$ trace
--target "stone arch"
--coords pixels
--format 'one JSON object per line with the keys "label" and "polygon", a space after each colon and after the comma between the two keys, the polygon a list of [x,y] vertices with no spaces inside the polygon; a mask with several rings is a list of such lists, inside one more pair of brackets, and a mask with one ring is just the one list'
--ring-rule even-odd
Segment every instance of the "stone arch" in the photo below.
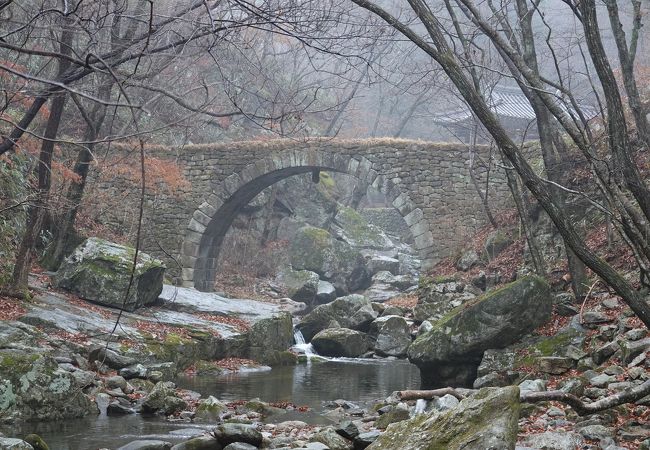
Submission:
{"label": "stone arch", "polygon": [[421,209],[416,206],[405,192],[375,169],[372,162],[363,156],[352,156],[335,152],[306,148],[280,151],[247,166],[237,173],[233,173],[222,182],[212,186],[212,192],[194,212],[186,229],[181,250],[182,278],[183,286],[195,288],[202,291],[209,291],[213,289],[217,268],[217,262],[223,239],[239,210],[248,203],[264,189],[281,180],[290,176],[319,170],[344,173],[355,177],[365,184],[374,187],[384,194],[405,220],[415,240],[415,247],[419,254],[425,268],[432,252],[433,237]]}

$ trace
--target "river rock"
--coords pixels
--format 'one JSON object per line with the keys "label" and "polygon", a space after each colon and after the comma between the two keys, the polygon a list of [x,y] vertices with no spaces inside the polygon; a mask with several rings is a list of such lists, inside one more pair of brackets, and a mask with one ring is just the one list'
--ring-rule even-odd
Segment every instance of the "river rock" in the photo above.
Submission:
{"label": "river rock", "polygon": [[247,443],[239,442],[235,442],[224,447],[224,450],[257,450],[258,447],[255,446]]}
{"label": "river rock", "polygon": [[244,442],[258,447],[261,445],[263,437],[254,425],[235,423],[225,423],[218,426],[213,432],[219,443],[225,446],[235,442]]}
{"label": "river rock", "polygon": [[462,400],[457,407],[443,412],[433,412],[421,414],[411,419],[391,425],[374,443],[369,446],[367,450],[418,450],[441,449],[450,450],[473,449],[514,449],[517,439],[519,411],[519,389],[511,386],[503,388],[484,388],[471,397]]}
{"label": "river rock", "polygon": [[129,292],[128,298],[124,298],[130,281],[134,249],[97,238],[89,238],[74,251],[70,256],[66,258],[53,278],[54,285],[66,289],[87,300],[112,307],[121,308],[132,311],[142,306],[154,303],[162,291],[162,286],[165,267],[161,261],[155,259],[144,253],[139,253],[139,259],[135,269],[134,277]]}
{"label": "river rock", "polygon": [[551,450],[557,450],[576,449],[583,448],[584,444],[584,439],[579,434],[572,432],[557,432],[549,431],[542,433],[525,435],[520,443],[525,446],[526,446],[538,449]]}
{"label": "river rock", "polygon": [[311,437],[311,442],[319,442],[324,444],[331,450],[353,450],[354,447],[352,443],[338,434],[336,433],[335,429],[331,427],[328,427],[323,429]]}
{"label": "river rock", "polygon": [[310,341],[317,333],[329,327],[332,322],[338,323],[341,327],[353,329],[361,331],[367,330],[370,323],[378,317],[378,313],[373,309],[371,303],[368,299],[360,295],[354,294],[347,296],[338,298],[332,302],[324,305],[320,305],[302,319],[296,328],[301,331],[306,341]]}
{"label": "river rock", "polygon": [[121,355],[111,349],[107,349],[105,345],[99,345],[91,348],[89,352],[88,359],[90,362],[98,361],[113,369],[119,370],[136,364],[136,359],[134,358]]}
{"label": "river rock", "polygon": [[283,356],[286,351],[293,343],[293,325],[290,313],[280,313],[271,317],[261,319],[254,323],[246,336],[246,343],[247,347],[246,356],[251,359],[265,364],[272,365],[282,364],[285,359]]}
{"label": "river rock", "polygon": [[370,283],[370,278],[365,261],[360,252],[345,242],[334,238],[327,230],[310,226],[306,226],[299,229],[289,248],[289,255],[291,264],[294,270],[307,270],[315,272],[323,279],[332,282],[340,292],[346,293],[368,287]]}
{"label": "river rock", "polygon": [[172,443],[170,442],[159,440],[136,440],[118,448],[117,450],[170,450],[172,447]]}
{"label": "river rock", "polygon": [[397,357],[405,355],[411,342],[411,336],[409,326],[404,318],[395,315],[389,316],[382,316],[373,321],[370,326],[370,335],[375,338],[374,347],[375,352],[384,356],[395,356]]}
{"label": "river rock", "polygon": [[196,408],[195,421],[212,422],[218,421],[222,413],[226,412],[228,407],[213,396],[210,396],[205,399],[199,400]]}
{"label": "river rock", "polygon": [[304,302],[308,304],[312,302],[317,293],[319,285],[319,276],[314,272],[306,270],[293,270],[286,268],[279,272],[276,281],[284,286],[287,292],[288,297],[295,301]]}
{"label": "river rock", "polygon": [[34,450],[33,446],[24,441],[20,439],[0,437],[0,450]]}
{"label": "river rock", "polygon": [[56,362],[52,357],[35,354],[27,354],[13,350],[0,350],[0,420],[6,422],[19,420],[28,421],[42,421],[72,419],[98,413],[97,407],[87,396],[80,392],[76,380],[72,374],[59,368]]}
{"label": "river rock", "polygon": [[336,288],[330,283],[326,281],[319,280],[316,294],[316,302],[320,304],[328,303],[336,299]]}
{"label": "river rock", "polygon": [[311,341],[313,346],[317,353],[324,356],[341,357],[357,357],[367,352],[370,347],[370,341],[367,335],[361,332],[345,328],[331,328],[322,331],[315,335]]}
{"label": "river rock", "polygon": [[483,352],[488,349],[501,348],[513,343],[549,320],[551,314],[552,300],[548,283],[540,277],[528,276],[478,298],[469,307],[465,305],[453,310],[440,320],[434,323],[431,330],[417,337],[408,350],[409,359],[420,368],[422,383],[425,388],[451,385],[472,386]]}
{"label": "river rock", "polygon": [[163,382],[161,381],[156,384],[151,392],[142,400],[141,407],[143,413],[168,413],[165,409],[167,403],[167,397],[176,397],[175,386],[174,382]]}
{"label": "river rock", "polygon": [[221,444],[212,436],[199,436],[188,440],[188,441],[177,444],[172,447],[171,450],[221,450],[222,448]]}

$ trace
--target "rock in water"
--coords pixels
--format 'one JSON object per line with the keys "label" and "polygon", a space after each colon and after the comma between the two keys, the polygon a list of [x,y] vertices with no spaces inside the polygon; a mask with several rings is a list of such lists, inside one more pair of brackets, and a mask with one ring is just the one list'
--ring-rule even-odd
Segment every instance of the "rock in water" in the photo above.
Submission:
{"label": "rock in water", "polygon": [[341,357],[357,357],[368,351],[370,344],[368,337],[365,333],[345,328],[332,328],[321,331],[313,337],[312,343],[317,353],[324,356]]}
{"label": "rock in water", "polygon": [[502,348],[513,343],[550,319],[552,304],[549,285],[544,279],[534,276],[528,276],[488,293],[453,310],[441,319],[432,323],[432,329],[418,336],[408,350],[409,359],[420,368],[423,388],[439,387],[451,385],[471,387],[484,351],[488,349]]}
{"label": "rock in water", "polygon": [[20,421],[36,421],[59,420],[82,417],[89,414],[98,414],[96,406],[87,396],[80,391],[72,374],[61,369],[53,358],[36,354],[25,354],[15,350],[0,350],[0,421],[5,422]]}
{"label": "rock in water", "polygon": [[334,322],[343,327],[361,331],[365,331],[373,320],[377,318],[378,314],[372,307],[371,303],[368,299],[360,295],[354,294],[345,297],[341,297],[328,304],[320,305],[302,319],[297,327],[302,333],[305,339],[309,341],[319,332],[330,327],[330,324]]}
{"label": "rock in water", "polygon": [[122,308],[132,311],[140,307],[155,302],[161,292],[165,267],[161,261],[155,259],[144,253],[140,253],[132,284],[126,302],[124,299],[130,279],[133,259],[135,250],[131,248],[96,238],[89,238],[74,251],[70,256],[65,259],[53,280],[55,285],[70,291],[89,301],[113,307]]}
{"label": "rock in water", "polygon": [[426,414],[421,414],[413,418],[390,425],[385,433],[366,449],[371,450],[438,450],[475,450],[496,449],[501,450],[514,449],[517,440],[519,409],[519,389],[513,386],[502,388],[484,388],[471,397],[464,399],[455,408],[441,412],[436,411]]}

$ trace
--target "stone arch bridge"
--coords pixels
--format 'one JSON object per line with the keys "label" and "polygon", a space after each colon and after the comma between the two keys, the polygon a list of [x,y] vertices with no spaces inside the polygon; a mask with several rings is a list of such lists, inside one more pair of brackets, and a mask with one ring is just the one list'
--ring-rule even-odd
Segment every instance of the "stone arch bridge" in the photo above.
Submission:
{"label": "stone arch bridge", "polygon": [[[165,260],[171,274],[183,285],[206,291],[212,290],[217,272],[217,260],[223,239],[238,211],[265,188],[280,180],[293,175],[321,170],[349,174],[383,193],[404,218],[414,239],[414,243],[425,268],[430,267],[443,257],[457,251],[470,234],[487,221],[480,199],[469,175],[469,151],[464,145],[391,139],[373,139],[355,140],[323,139],[303,141],[283,140],[191,145],[177,148],[167,147],[148,147],[148,155],[176,160],[191,186],[181,195],[171,196],[161,195],[147,200],[146,223],[143,250]],[[492,170],[488,185],[491,206],[497,208],[508,202],[507,187],[500,170]],[[487,170],[475,170],[481,188],[486,186]],[[476,151],[487,159],[488,148],[480,148]]]}

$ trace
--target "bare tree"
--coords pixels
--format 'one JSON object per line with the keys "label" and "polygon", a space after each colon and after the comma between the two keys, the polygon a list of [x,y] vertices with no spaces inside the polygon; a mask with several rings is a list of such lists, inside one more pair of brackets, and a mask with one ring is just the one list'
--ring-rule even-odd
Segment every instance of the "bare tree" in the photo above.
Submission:
{"label": "bare tree", "polygon": [[[593,170],[603,196],[611,209],[603,208],[609,214],[614,214],[628,242],[634,244],[636,256],[640,258],[641,282],[645,283],[644,265],[648,267],[644,246],[648,245],[640,240],[650,217],[647,203],[650,199],[647,187],[632,157],[626,119],[623,114],[621,96],[603,46],[593,1],[567,2],[582,25],[590,58],[603,91],[607,110],[607,144],[604,149],[612,158],[613,180],[605,178],[603,172],[611,167],[593,154],[593,134],[587,121],[581,115],[574,95],[559,83],[543,77],[528,64],[521,52],[508,39],[510,31],[501,23],[488,21],[476,3],[470,0],[456,0],[457,6],[478,30],[486,36],[507,64],[517,81],[535,94],[548,112],[582,152]],[[586,245],[575,225],[563,208],[563,203],[554,193],[555,189],[568,190],[557,183],[542,177],[533,170],[518,146],[508,134],[477,88],[454,49],[454,39],[443,31],[439,14],[434,15],[430,5],[423,0],[408,0],[418,26],[408,24],[375,3],[365,0],[351,0],[356,4],[379,17],[416,45],[440,65],[474,113],[489,133],[523,182],[551,218],[565,242],[575,255],[615,290],[647,326],[650,326],[650,307],[645,286],[638,290],[609,264]],[[560,100],[550,88],[561,91]],[[562,98],[569,99],[569,104],[562,103]]]}

